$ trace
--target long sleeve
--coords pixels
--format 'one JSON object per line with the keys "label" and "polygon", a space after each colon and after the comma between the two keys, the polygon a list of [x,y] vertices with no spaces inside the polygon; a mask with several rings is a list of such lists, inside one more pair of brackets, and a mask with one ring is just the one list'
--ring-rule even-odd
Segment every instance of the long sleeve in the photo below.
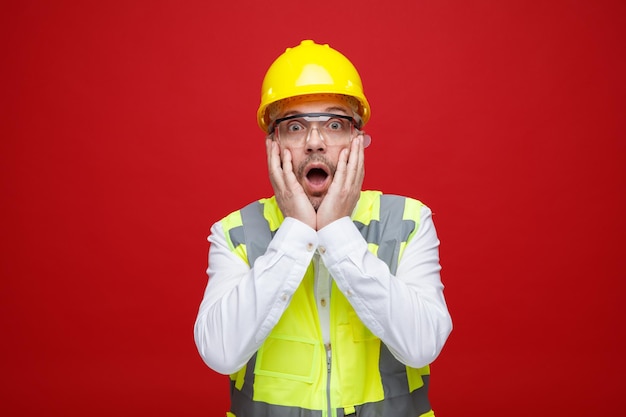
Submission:
{"label": "long sleeve", "polygon": [[[439,245],[430,210],[422,205],[418,230],[406,246],[395,275],[391,274],[387,264],[368,251],[367,244],[349,217],[338,220],[317,232],[297,220],[286,218],[271,241],[265,254],[258,258],[252,268],[229,250],[221,224],[217,222],[211,229],[208,273],[209,280],[196,320],[194,334],[199,353],[210,368],[222,373],[232,373],[240,369],[258,349],[284,312],[312,260],[316,270],[316,277],[332,276],[340,290],[344,293],[365,325],[386,344],[398,360],[410,366],[420,367],[430,363],[438,356],[451,330],[452,325],[443,294],[443,286],[440,278]],[[318,304],[322,333],[328,334],[328,305]],[[322,290],[317,298],[328,296]],[[313,260],[316,250],[321,255]]]}
{"label": "long sleeve", "polygon": [[288,306],[292,296],[298,287],[310,263],[318,243],[317,233],[305,224],[290,218],[286,218],[270,243],[265,254],[259,257],[251,268],[241,259],[229,250],[221,224],[217,223],[211,227],[208,274],[209,280],[199,309],[194,328],[194,336],[199,353],[207,365],[216,371],[225,374],[232,373],[240,369],[258,349]]}
{"label": "long sleeve", "polygon": [[394,276],[384,262],[368,251],[367,244],[351,220],[346,217],[335,221],[318,232],[321,258],[340,289],[346,296],[364,324],[385,343],[397,359],[409,366],[420,367],[431,363],[439,354],[452,329],[452,323],[443,294],[443,285],[440,278],[439,242],[432,219],[432,213],[428,207],[421,206],[419,229],[407,245]]}

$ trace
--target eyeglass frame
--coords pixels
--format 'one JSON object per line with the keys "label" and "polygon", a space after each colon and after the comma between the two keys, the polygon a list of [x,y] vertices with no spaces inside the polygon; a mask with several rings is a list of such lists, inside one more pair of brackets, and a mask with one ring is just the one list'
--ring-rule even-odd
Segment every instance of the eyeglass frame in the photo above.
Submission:
{"label": "eyeglass frame", "polygon": [[360,118],[351,116],[333,113],[323,112],[314,112],[310,113],[300,113],[276,119],[275,121],[271,122],[268,128],[268,136],[272,135],[276,132],[276,127],[281,123],[285,121],[299,118],[310,117],[319,117],[328,116],[331,118],[339,118],[347,120],[351,123],[351,127],[352,126],[358,130],[360,130],[361,122]]}

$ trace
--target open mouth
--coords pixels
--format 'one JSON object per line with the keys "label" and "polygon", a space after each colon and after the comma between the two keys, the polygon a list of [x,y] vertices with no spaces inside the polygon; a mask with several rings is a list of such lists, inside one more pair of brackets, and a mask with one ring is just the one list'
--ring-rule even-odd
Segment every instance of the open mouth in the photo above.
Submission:
{"label": "open mouth", "polygon": [[330,174],[324,169],[317,167],[313,167],[306,173],[306,177],[309,183],[316,185],[320,185],[324,183]]}
{"label": "open mouth", "polygon": [[331,176],[329,168],[324,163],[315,163],[308,166],[304,173],[304,186],[310,196],[316,196],[323,195],[326,191],[330,181],[329,182]]}

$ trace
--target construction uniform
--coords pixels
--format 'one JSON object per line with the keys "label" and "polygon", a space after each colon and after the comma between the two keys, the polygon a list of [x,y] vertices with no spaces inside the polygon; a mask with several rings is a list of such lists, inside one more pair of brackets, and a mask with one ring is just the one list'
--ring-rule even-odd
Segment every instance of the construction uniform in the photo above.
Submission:
{"label": "construction uniform", "polygon": [[430,374],[429,364],[437,357],[452,327],[439,274],[438,241],[429,209],[417,200],[373,191],[363,191],[351,218],[340,219],[317,232],[294,219],[283,218],[274,198],[259,200],[225,217],[212,228],[208,286],[196,320],[195,337],[199,352],[208,365],[219,372],[231,375],[231,416],[328,417],[354,415],[368,417],[433,416],[427,394]]}

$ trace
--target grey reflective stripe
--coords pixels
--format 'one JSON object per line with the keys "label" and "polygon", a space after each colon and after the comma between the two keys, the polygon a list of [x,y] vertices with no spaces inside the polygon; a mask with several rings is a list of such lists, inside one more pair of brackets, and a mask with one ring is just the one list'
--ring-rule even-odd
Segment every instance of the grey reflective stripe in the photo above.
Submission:
{"label": "grey reflective stripe", "polygon": [[268,246],[273,236],[268,223],[263,214],[264,206],[258,201],[248,205],[241,210],[242,222],[243,224],[247,255],[249,261],[249,265],[253,265],[255,260],[266,252]]}
{"label": "grey reflective stripe", "polygon": [[394,195],[382,195],[380,198],[380,220],[371,220],[368,226],[357,221],[354,222],[367,243],[378,245],[378,251],[377,256],[388,265],[392,274],[395,274],[397,270],[400,247],[401,243],[407,241],[409,236],[416,226],[415,221],[402,219],[404,212],[406,198]]}
{"label": "grey reflective stripe", "polygon": [[253,397],[254,371],[256,363],[257,354],[256,351],[246,365],[246,373],[244,377],[244,383],[242,387],[242,392],[250,398],[254,398]]}
{"label": "grey reflective stripe", "polygon": [[256,259],[260,256],[264,254],[273,236],[268,223],[263,214],[264,206],[258,200],[246,206],[240,210],[243,226],[234,228],[229,231],[229,235],[234,248],[245,243],[249,265],[253,266]]}
{"label": "grey reflective stripe", "polygon": [[[412,392],[399,395],[376,402],[367,403],[355,406],[357,417],[374,417],[403,416],[417,417],[431,410],[428,398],[429,375],[423,376],[424,386]],[[322,417],[322,410],[310,410],[301,408],[276,405],[254,401],[246,392],[237,390],[234,386],[234,382],[231,381],[231,412],[237,417]],[[345,417],[343,407],[337,410],[337,417]]]}
{"label": "grey reflective stripe", "polygon": [[232,228],[229,232],[230,239],[232,243],[234,248],[235,248],[240,245],[245,243],[244,229],[242,225],[238,227]]}
{"label": "grey reflective stripe", "polygon": [[256,361],[256,352],[246,366],[246,373],[242,389],[238,390],[235,386],[235,382],[231,380],[231,412],[237,417],[322,417],[322,410],[310,410],[302,408],[276,405],[255,401],[253,399],[254,370]]}
{"label": "grey reflective stripe", "polygon": [[233,382],[231,380],[231,412],[237,417],[322,417],[322,410],[310,410],[302,408],[276,405],[255,401],[245,393],[236,389]]}
{"label": "grey reflective stripe", "polygon": [[428,398],[429,375],[424,375],[423,378],[424,385],[418,389],[406,394],[388,398],[378,402],[365,403],[365,404],[356,406],[356,415],[360,417],[371,417],[406,416],[417,417],[431,410],[430,404]]}
{"label": "grey reflective stripe", "polygon": [[[378,409],[372,414],[365,413],[358,416],[385,416],[389,415],[408,416],[418,416],[431,410],[428,395],[428,387],[429,375],[422,375],[423,386],[409,393],[409,386],[406,371],[406,366],[396,359],[385,344],[381,343],[379,367],[384,393],[383,408],[386,408],[387,412],[380,413]],[[410,395],[411,401],[406,397]]]}

